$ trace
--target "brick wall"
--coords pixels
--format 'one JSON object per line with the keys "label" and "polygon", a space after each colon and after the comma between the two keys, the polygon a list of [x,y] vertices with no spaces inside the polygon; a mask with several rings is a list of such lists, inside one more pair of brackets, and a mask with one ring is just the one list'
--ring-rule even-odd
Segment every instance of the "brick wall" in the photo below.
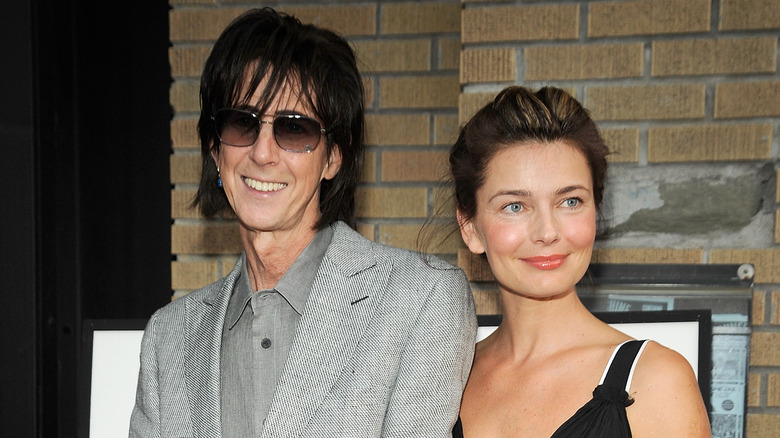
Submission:
{"label": "brick wall", "polygon": [[[445,170],[442,164],[448,148],[457,135],[458,115],[461,3],[452,1],[423,3],[401,2],[329,2],[326,6],[299,2],[277,3],[275,7],[307,21],[333,28],[350,39],[358,54],[367,90],[367,152],[362,182],[357,193],[359,231],[370,239],[400,247],[415,248],[420,227],[433,211],[436,193]],[[171,1],[170,21],[172,46],[170,53],[173,81],[171,99],[175,112],[172,128],[174,153],[171,157],[172,205],[172,252],[175,256],[172,266],[172,287],[175,297],[215,280],[229,271],[240,249],[235,224],[232,220],[205,221],[187,207],[196,189],[199,176],[199,151],[195,128],[198,112],[197,88],[200,70],[214,40],[228,21],[250,6],[236,2],[190,1]],[[460,242],[449,238],[440,251],[448,251],[452,260]]]}
{"label": "brick wall", "polygon": [[[448,145],[455,139],[459,124],[504,86],[515,83],[536,87],[551,84],[570,90],[590,109],[613,150],[606,197],[609,201],[610,237],[597,243],[594,261],[611,263],[754,263],[756,284],[753,300],[747,429],[747,438],[775,437],[780,429],[780,168],[780,74],[778,70],[778,37],[780,10],[775,0],[473,1],[448,0],[424,2],[398,1],[357,2],[345,0],[329,2],[269,2],[271,6],[338,31],[355,44],[367,88],[367,157],[358,195],[359,232],[372,239],[400,247],[417,248],[418,230],[428,216],[452,216],[447,187],[441,182]],[[217,279],[230,269],[240,249],[235,222],[227,218],[207,222],[188,207],[199,177],[199,150],[195,130],[198,108],[197,88],[200,69],[214,39],[229,20],[256,3],[233,0],[171,0],[171,102],[176,113],[171,123],[174,151],[171,157],[172,208],[172,288],[176,297]],[[428,247],[464,268],[474,281],[479,314],[500,310],[487,267],[463,252],[459,237],[442,224],[440,245]]]}
{"label": "brick wall", "polygon": [[[780,75],[778,71],[778,36],[780,9],[774,0],[647,0],[576,2],[566,1],[485,3],[465,0],[463,13],[460,116],[463,121],[500,88],[513,82],[538,87],[550,83],[570,90],[591,110],[613,151],[607,191],[612,203],[612,237],[598,242],[594,261],[609,263],[755,263],[756,285],[753,301],[747,428],[747,438],[777,436],[780,431],[780,324],[780,216],[777,177],[780,117]],[[677,212],[667,211],[656,203],[632,206],[626,214],[620,212],[634,201],[630,197],[648,190],[659,194],[663,205],[675,205]],[[498,304],[486,283],[478,282],[475,296],[483,312],[496,311]],[[460,264],[477,279],[490,280],[489,270],[463,252]],[[714,233],[686,232],[683,223],[703,224]],[[762,175],[742,191],[731,181],[746,181],[754,174]],[[652,228],[658,222],[668,230]]]}

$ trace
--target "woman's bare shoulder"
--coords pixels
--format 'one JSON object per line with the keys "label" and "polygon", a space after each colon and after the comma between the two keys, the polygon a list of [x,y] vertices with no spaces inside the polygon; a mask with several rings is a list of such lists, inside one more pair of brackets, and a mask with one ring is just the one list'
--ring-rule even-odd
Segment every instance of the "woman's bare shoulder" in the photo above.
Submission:
{"label": "woman's bare shoulder", "polygon": [[710,435],[708,417],[696,377],[690,364],[681,354],[653,341],[647,343],[638,361],[629,392],[634,402],[627,410],[632,430],[635,436],[705,437]]}

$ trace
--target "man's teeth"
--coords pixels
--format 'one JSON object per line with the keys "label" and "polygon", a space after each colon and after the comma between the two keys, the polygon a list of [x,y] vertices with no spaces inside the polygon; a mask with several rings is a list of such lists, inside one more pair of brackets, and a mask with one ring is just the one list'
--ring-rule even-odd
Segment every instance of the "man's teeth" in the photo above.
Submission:
{"label": "man's teeth", "polygon": [[277,191],[283,189],[288,185],[285,183],[275,183],[263,182],[257,181],[246,177],[245,181],[247,185],[256,190],[261,191]]}

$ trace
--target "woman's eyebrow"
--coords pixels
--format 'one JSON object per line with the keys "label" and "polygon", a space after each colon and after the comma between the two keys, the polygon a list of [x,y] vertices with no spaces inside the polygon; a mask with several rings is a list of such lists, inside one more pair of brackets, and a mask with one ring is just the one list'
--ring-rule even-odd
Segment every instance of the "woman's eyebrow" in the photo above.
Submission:
{"label": "woman's eyebrow", "polygon": [[561,188],[556,191],[556,195],[561,195],[573,192],[573,191],[582,190],[588,191],[588,190],[585,186],[579,185],[572,185],[570,186],[566,186]]}
{"label": "woman's eyebrow", "polygon": [[515,190],[503,190],[496,193],[487,200],[491,201],[496,198],[504,196],[521,197],[531,197],[532,195],[530,191],[519,189]]}

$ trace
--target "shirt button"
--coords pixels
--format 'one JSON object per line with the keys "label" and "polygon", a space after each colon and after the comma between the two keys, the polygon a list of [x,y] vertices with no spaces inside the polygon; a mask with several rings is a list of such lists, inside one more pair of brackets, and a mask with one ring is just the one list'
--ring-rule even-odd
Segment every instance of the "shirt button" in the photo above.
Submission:
{"label": "shirt button", "polygon": [[261,346],[265,349],[266,349],[270,348],[272,343],[270,339],[266,338],[264,338],[261,342]]}

